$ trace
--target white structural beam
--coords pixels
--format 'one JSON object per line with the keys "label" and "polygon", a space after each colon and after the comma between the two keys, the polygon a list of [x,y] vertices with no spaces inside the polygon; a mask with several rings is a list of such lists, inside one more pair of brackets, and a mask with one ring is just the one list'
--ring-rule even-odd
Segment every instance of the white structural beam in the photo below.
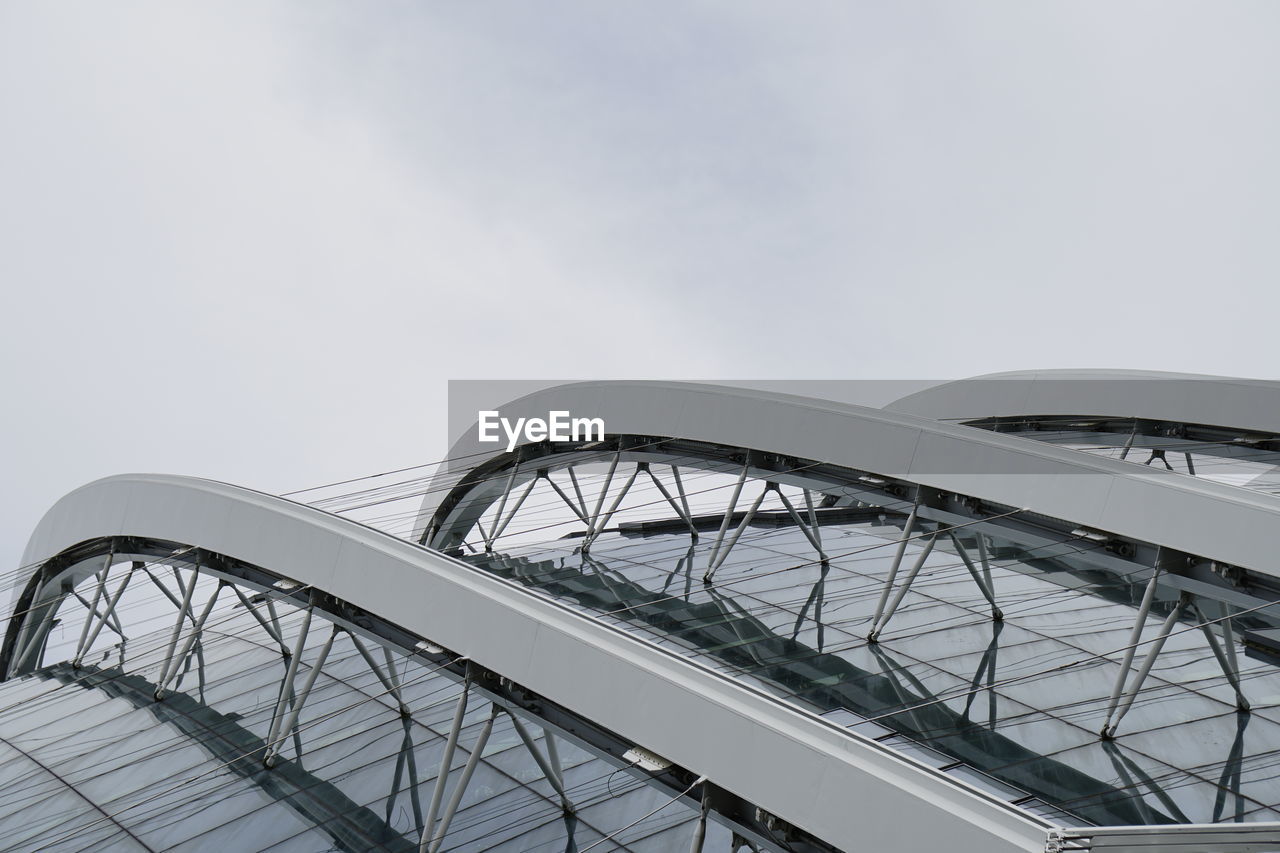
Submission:
{"label": "white structural beam", "polygon": [[1274,381],[1149,371],[1100,370],[1043,370],[1000,373],[943,383],[902,398],[884,407],[888,410],[935,419],[962,420],[997,417],[1042,416],[1086,416],[1141,419],[1213,426],[1280,434],[1280,382]]}
{"label": "white structural beam", "polygon": [[33,534],[23,563],[32,565],[81,542],[115,535],[148,537],[195,546],[252,563],[339,598],[439,644],[696,773],[815,836],[842,848],[884,851],[955,850],[1000,853],[1044,850],[1049,826],[1041,819],[864,737],[494,575],[371,528],[290,501],[215,482],[162,475],[124,475],[94,482],[65,496],[44,517]]}
{"label": "white structural beam", "polygon": [[[1116,533],[1280,578],[1274,554],[1280,551],[1280,497],[1217,483],[1151,466],[1137,466],[1031,440],[902,413],[781,394],[694,382],[578,382],[543,390],[501,406],[504,417],[545,417],[547,412],[561,410],[603,419],[610,435],[664,436],[774,453],[898,479],[1007,506],[1026,509],[1081,526]],[[479,442],[473,428],[456,440],[449,458],[460,460],[429,491],[418,520],[418,531],[426,530],[440,502],[463,470],[503,451]]]}

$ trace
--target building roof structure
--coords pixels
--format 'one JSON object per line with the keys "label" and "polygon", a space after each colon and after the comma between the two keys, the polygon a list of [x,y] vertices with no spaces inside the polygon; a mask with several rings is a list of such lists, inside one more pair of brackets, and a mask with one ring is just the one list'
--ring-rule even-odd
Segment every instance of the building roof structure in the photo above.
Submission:
{"label": "building roof structure", "polygon": [[12,783],[0,803],[9,849],[670,850],[854,851],[1280,850],[1280,625],[1280,498],[1270,487],[1280,463],[1280,389],[1271,383],[1162,374],[1017,374],[942,385],[880,409],[702,383],[600,382],[559,385],[503,405],[508,418],[569,411],[603,419],[604,438],[523,442],[511,452],[464,432],[437,472],[390,475],[307,493],[306,503],[194,478],[127,474],[91,483],[60,500],[36,527],[19,570],[0,663],[0,755]]}

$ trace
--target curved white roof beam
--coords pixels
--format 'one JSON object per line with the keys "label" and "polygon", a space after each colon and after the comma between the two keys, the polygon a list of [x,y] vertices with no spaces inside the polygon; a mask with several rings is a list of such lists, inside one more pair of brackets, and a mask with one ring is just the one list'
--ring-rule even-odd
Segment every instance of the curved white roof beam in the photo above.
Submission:
{"label": "curved white roof beam", "polygon": [[698,774],[835,846],[884,851],[956,849],[1001,853],[1044,850],[1050,825],[1019,809],[830,722],[796,708],[492,574],[349,520],[283,499],[216,482],[164,475],[125,475],[97,481],[66,495],[44,516],[31,537],[23,562],[31,567],[84,542],[115,536],[143,537],[182,543],[259,566],[338,598],[441,645]]}
{"label": "curved white roof beam", "polygon": [[1280,382],[1262,380],[1147,371],[1098,370],[1042,370],[991,374],[945,383],[907,396],[885,406],[886,410],[938,420],[959,421],[982,418],[1026,416],[1089,416],[1142,419],[1224,427],[1240,430],[1280,434]]}
{"label": "curved white roof beam", "polygon": [[[1032,512],[1280,577],[1280,498],[1148,467],[1097,457],[1023,438],[937,421],[909,414],[754,390],[679,382],[587,382],[555,386],[501,406],[503,418],[546,417],[550,411],[569,411],[576,417],[602,417],[608,435],[657,436],[692,440],[786,455],[893,478]],[[506,456],[503,446],[480,442],[474,427],[456,440],[449,457],[455,461],[429,491],[419,516],[418,531],[426,531],[450,484],[471,468]]]}

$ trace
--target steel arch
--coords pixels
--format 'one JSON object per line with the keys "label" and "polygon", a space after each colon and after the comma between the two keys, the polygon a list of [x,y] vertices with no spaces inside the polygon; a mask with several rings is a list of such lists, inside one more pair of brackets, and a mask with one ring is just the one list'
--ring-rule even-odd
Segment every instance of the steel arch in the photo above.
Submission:
{"label": "steel arch", "polygon": [[[9,661],[23,632],[24,614],[61,593],[66,578],[91,574],[85,560],[123,538],[132,548],[144,539],[170,554],[177,543],[243,566],[272,567],[258,585],[274,576],[293,580],[361,614],[371,614],[414,637],[422,637],[478,664],[536,698],[670,760],[761,810],[758,821],[791,826],[836,848],[855,842],[886,850],[905,842],[917,848],[958,842],[989,851],[1042,850],[1050,826],[1015,807],[860,736],[520,587],[446,556],[339,517],[259,493],[209,481],[154,475],[127,475],[94,482],[61,499],[39,524],[27,551],[27,564],[35,566],[5,641]],[[908,809],[914,817],[907,837],[899,823],[881,819]],[[243,571],[224,564],[220,570],[245,580]],[[40,583],[52,581],[45,597]]]}

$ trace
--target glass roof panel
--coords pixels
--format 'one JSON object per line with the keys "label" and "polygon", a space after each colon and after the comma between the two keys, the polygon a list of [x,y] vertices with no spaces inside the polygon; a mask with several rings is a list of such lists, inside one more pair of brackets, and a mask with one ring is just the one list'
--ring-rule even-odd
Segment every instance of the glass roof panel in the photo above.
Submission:
{"label": "glass roof panel", "polygon": [[[636,535],[605,531],[583,556],[576,538],[523,539],[499,555],[470,555],[467,561],[546,592],[581,608],[871,736],[881,737],[909,754],[930,748],[928,763],[960,763],[955,774],[1048,811],[1066,809],[1076,822],[1127,823],[1231,820],[1280,804],[1280,791],[1247,773],[1248,756],[1269,756],[1280,747],[1280,717],[1272,704],[1255,704],[1255,726],[1237,738],[1234,694],[1201,633],[1181,621],[1130,710],[1116,742],[1098,736],[1136,613],[1131,590],[1099,575],[1073,555],[1080,543],[1063,538],[1036,549],[990,539],[992,580],[1006,620],[993,623],[988,605],[952,543],[939,540],[875,645],[866,641],[893,559],[901,524],[874,522],[824,525],[820,531],[830,564],[822,568],[808,539],[794,526],[749,527],[717,571],[714,584],[703,585],[710,543],[703,540],[690,553],[688,533]],[[1238,656],[1250,695],[1277,695],[1280,677],[1272,665]],[[1143,636],[1151,637],[1171,605],[1158,600]],[[909,543],[898,580],[913,566],[922,548],[919,540]],[[1075,589],[1057,582],[1069,574]]]}

